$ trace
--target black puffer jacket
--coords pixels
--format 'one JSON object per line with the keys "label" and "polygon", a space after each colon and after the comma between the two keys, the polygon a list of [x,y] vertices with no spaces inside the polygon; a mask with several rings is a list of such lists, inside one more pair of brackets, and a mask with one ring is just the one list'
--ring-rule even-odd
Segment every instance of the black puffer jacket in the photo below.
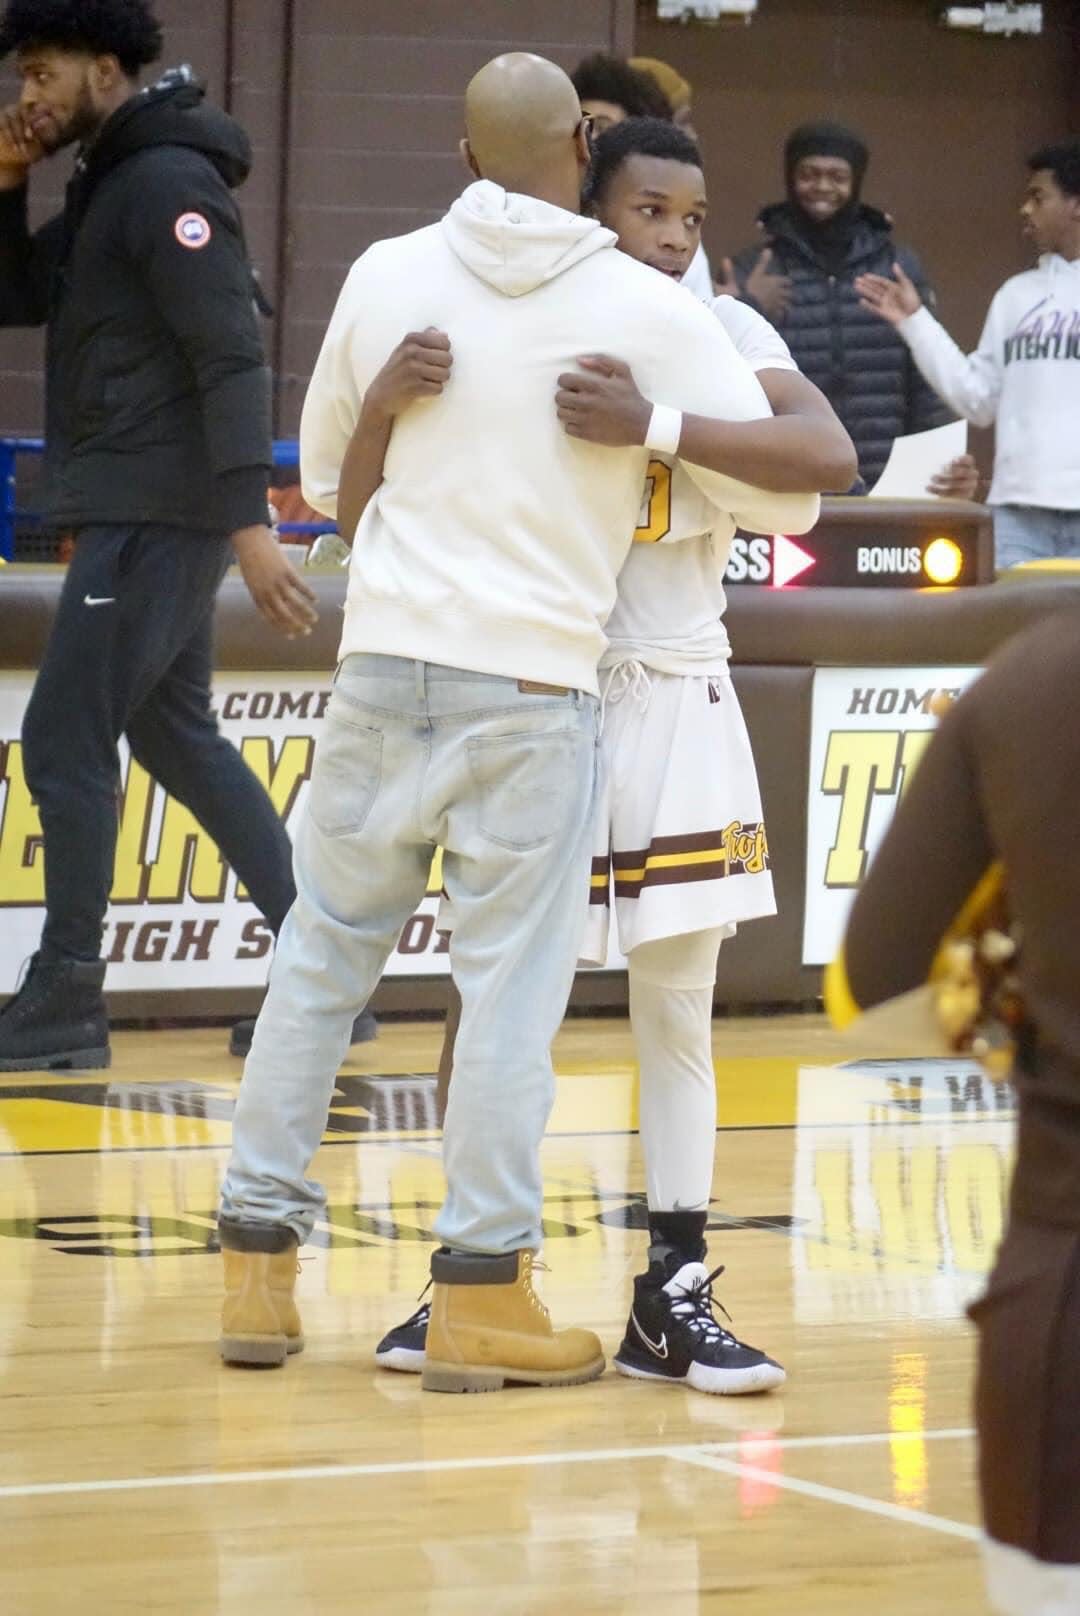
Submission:
{"label": "black puffer jacket", "polygon": [[894,243],[888,219],[875,208],[860,204],[846,264],[838,275],[832,275],[797,229],[797,214],[788,202],[767,207],[758,218],[764,234],[761,243],[740,253],[735,260],[736,275],[741,289],[766,245],[774,252],[769,268],[792,279],[792,299],[786,314],[775,322],[800,368],[825,393],[851,436],[857,450],[861,477],[869,488],[879,478],[895,437],[942,425],[954,417],[921,376],[905,343],[890,325],[861,306],[852,282],[863,273],[891,275],[894,262],[899,262],[918,287],[925,303],[933,308],[934,296],[915,253]]}
{"label": "black puffer jacket", "polygon": [[270,383],[253,304],[253,283],[238,210],[230,192],[245,179],[251,163],[248,138],[232,119],[203,103],[203,92],[186,70],[177,70],[121,106],[77,163],[63,212],[31,237],[25,188],[0,193],[0,326],[47,323],[46,450],[46,511],[57,526],[156,523],[222,534],[265,521],[270,457]]}

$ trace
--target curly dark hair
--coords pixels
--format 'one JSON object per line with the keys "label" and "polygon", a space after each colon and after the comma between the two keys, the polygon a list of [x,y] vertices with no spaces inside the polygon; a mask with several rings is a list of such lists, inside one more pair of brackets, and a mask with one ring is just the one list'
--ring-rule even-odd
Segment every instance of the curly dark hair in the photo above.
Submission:
{"label": "curly dark hair", "polygon": [[131,79],[162,54],[163,31],[147,0],[9,0],[0,22],[0,58],[15,50],[40,47],[116,56],[124,73]]}
{"label": "curly dark hair", "polygon": [[583,187],[583,205],[590,208],[600,202],[612,180],[627,160],[636,155],[670,160],[701,168],[702,158],[698,145],[681,129],[672,123],[650,117],[646,118],[629,118],[613,126],[598,137],[593,146],[592,159]]}
{"label": "curly dark hair", "polygon": [[570,77],[581,101],[594,100],[609,102],[622,108],[628,117],[646,117],[672,120],[672,107],[654,78],[631,67],[623,58],[599,52],[582,60]]}
{"label": "curly dark hair", "polygon": [[1044,146],[1028,158],[1027,165],[1032,172],[1046,170],[1052,173],[1060,189],[1069,196],[1080,197],[1080,137],[1073,137],[1062,142]]}

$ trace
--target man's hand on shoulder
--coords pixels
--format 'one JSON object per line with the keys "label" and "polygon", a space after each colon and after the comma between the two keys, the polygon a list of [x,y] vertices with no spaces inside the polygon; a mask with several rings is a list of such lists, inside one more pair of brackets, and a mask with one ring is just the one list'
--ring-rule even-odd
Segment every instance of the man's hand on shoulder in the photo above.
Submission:
{"label": "man's hand on shoulder", "polygon": [[29,168],[45,155],[44,149],[33,135],[20,106],[16,105],[0,109],[0,190],[14,190],[25,184]]}
{"label": "man's hand on shoulder", "polygon": [[262,615],[276,628],[290,638],[309,633],[317,618],[314,593],[283,553],[271,529],[263,524],[238,530],[232,537],[236,557],[251,597]]}
{"label": "man's hand on shoulder", "polygon": [[565,373],[559,377],[556,395],[556,412],[568,435],[591,442],[616,447],[644,445],[652,413],[652,405],[639,391],[629,366],[622,361],[605,355],[587,355],[577,359],[582,372]]}

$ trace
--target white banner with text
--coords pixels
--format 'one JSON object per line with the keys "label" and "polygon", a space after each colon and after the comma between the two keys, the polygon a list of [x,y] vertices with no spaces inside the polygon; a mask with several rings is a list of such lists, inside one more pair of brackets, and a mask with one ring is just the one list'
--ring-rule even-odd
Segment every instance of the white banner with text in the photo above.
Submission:
{"label": "white banner with text", "polygon": [[[208,836],[180,803],[170,797],[135,763],[122,742],[117,855],[103,946],[108,965],[106,987],[120,992],[253,987],[265,985],[273,943],[271,932]],[[291,833],[304,802],[320,723],[330,696],[330,674],[218,673],[215,682],[215,704],[223,733],[235,744],[268,791]],[[14,991],[25,959],[37,948],[44,916],[44,862],[39,819],[26,787],[19,730],[32,686],[31,673],[0,671],[0,995]],[[434,925],[442,876],[436,857],[426,897],[406,925],[386,968],[393,975],[437,975],[449,971],[449,955]]]}
{"label": "white banner with text", "polygon": [[803,964],[824,965],[837,953],[854,895],[937,724],[929,703],[939,690],[956,696],[982,672],[979,667],[881,668],[820,668],[815,670],[812,703]]}

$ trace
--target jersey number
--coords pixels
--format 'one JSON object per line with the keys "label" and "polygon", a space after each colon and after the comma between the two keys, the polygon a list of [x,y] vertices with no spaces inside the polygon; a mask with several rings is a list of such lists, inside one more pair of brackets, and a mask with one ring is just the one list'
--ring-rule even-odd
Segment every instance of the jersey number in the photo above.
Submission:
{"label": "jersey number", "polygon": [[634,543],[655,543],[664,539],[670,531],[672,515],[671,500],[671,467],[659,460],[649,460],[646,482],[639,522],[634,534]]}

